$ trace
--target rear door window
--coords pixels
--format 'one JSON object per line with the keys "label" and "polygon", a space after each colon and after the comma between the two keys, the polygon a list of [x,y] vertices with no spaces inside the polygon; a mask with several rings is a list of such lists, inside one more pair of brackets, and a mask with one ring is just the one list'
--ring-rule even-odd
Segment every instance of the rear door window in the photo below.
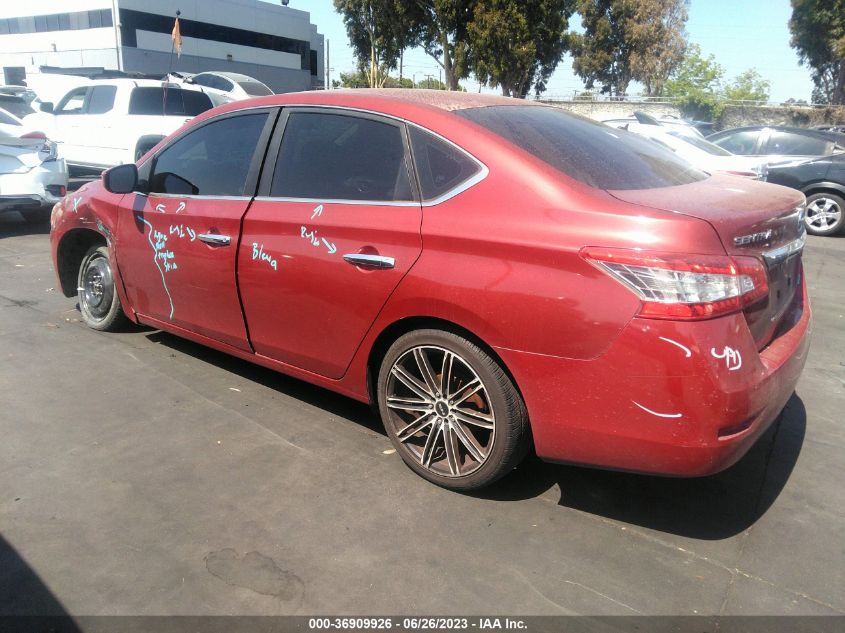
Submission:
{"label": "rear door window", "polygon": [[174,195],[241,196],[254,194],[245,190],[251,164],[268,116],[267,112],[230,117],[209,123],[189,133],[166,148],[156,157],[149,187],[150,192]]}
{"label": "rear door window", "polygon": [[331,200],[406,201],[413,200],[407,159],[400,125],[358,116],[310,112],[294,112],[288,117],[271,187],[271,196]]}
{"label": "rear door window", "polygon": [[129,114],[140,115],[195,116],[214,107],[206,94],[195,90],[185,90],[175,87],[170,87],[166,89],[159,87],[136,87],[131,91],[129,106]]}
{"label": "rear door window", "polygon": [[91,91],[87,108],[87,114],[102,114],[111,111],[113,107],[117,90],[116,86],[94,86]]}
{"label": "rear door window", "polygon": [[481,166],[464,152],[439,137],[411,125],[410,130],[411,144],[423,201],[430,201],[438,198],[465,183],[481,171]]}
{"label": "rear door window", "polygon": [[794,155],[796,156],[803,155],[825,155],[830,153],[832,143],[830,143],[826,140],[794,133],[779,131],[774,131],[770,134],[766,154]]}

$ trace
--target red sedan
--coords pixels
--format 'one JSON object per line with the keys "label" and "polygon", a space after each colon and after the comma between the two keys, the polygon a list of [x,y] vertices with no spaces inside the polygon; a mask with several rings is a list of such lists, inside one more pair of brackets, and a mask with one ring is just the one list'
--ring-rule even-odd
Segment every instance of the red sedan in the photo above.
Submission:
{"label": "red sedan", "polygon": [[794,190],[727,176],[708,176],[647,140],[548,107],[517,100],[448,92],[355,90],[280,95],[231,104],[197,117],[133,165],[117,166],[55,207],[50,238],[60,285],[67,297],[78,295],[83,320],[93,329],[114,330],[126,319],[170,332],[378,406],[386,431],[403,460],[420,475],[446,488],[470,489],[489,484],[515,467],[532,445],[542,459],[669,475],[698,476],[718,472],[740,458],[780,412],[796,385],[809,347],[810,311],[802,267],[804,197]]}

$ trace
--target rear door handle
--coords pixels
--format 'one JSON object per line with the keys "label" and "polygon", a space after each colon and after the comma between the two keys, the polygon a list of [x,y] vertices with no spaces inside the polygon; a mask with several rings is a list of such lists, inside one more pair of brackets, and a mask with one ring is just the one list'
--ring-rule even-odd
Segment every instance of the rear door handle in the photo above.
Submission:
{"label": "rear door handle", "polygon": [[198,238],[202,241],[209,244],[222,246],[226,246],[230,244],[231,240],[230,236],[217,234],[212,234],[209,233],[205,234],[198,234]]}
{"label": "rear door handle", "polygon": [[389,257],[357,253],[343,255],[343,259],[347,262],[354,265],[366,268],[381,269],[392,269],[395,265],[395,258]]}

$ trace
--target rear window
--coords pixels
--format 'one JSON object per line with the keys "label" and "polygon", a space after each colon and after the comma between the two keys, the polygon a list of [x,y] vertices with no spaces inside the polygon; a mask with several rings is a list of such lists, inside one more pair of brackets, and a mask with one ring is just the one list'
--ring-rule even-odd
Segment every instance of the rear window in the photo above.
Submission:
{"label": "rear window", "polygon": [[18,96],[0,94],[0,107],[10,113],[20,118],[32,113],[35,111],[24,99]]}
{"label": "rear window", "polygon": [[263,84],[256,82],[238,82],[238,84],[249,96],[266,96],[274,94],[268,87]]}
{"label": "rear window", "polygon": [[209,97],[204,93],[192,90],[185,90],[175,87],[167,87],[165,101],[165,89],[158,87],[137,87],[132,90],[129,106],[129,114],[142,115],[195,116],[213,107]]}
{"label": "rear window", "polygon": [[570,114],[554,107],[529,106],[492,106],[455,111],[456,114],[479,124],[564,173],[590,186],[602,189],[647,189],[687,184],[705,179],[708,175],[678,158],[669,150],[623,130],[612,129],[601,123]]}

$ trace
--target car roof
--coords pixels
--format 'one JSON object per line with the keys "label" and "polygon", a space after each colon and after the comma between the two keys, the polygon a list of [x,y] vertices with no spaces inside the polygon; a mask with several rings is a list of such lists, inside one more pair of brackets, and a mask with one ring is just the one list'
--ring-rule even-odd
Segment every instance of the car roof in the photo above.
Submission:
{"label": "car roof", "polygon": [[552,107],[523,99],[454,91],[419,89],[370,89],[364,88],[308,91],[271,95],[246,101],[235,102],[222,107],[228,110],[242,109],[244,103],[254,106],[259,105],[320,105],[370,110],[390,114],[409,106],[413,109],[450,111],[480,107],[499,106]]}
{"label": "car roof", "polygon": [[263,83],[253,77],[239,73],[223,71],[202,71],[191,76],[195,77],[201,75],[214,75],[223,77],[238,82],[244,82]]}

